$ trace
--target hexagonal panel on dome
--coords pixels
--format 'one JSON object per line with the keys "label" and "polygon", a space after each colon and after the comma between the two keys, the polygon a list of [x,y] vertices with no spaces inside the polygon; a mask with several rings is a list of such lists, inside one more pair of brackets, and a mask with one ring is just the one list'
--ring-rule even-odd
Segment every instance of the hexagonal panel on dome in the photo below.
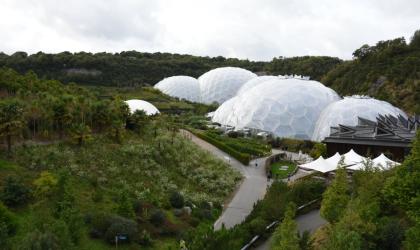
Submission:
{"label": "hexagonal panel on dome", "polygon": [[385,115],[389,114],[395,116],[401,115],[407,117],[405,113],[401,110],[387,102],[364,96],[350,96],[331,104],[323,110],[317,122],[312,139],[316,141],[321,141],[330,134],[330,127],[340,125],[338,124],[353,126],[358,124],[358,117],[373,120],[375,121],[378,114]]}
{"label": "hexagonal panel on dome", "polygon": [[158,89],[162,92],[170,96],[188,100],[194,102],[199,102],[200,96],[200,89],[198,80],[192,77],[186,76],[173,76],[164,79],[157,83],[154,88]]}
{"label": "hexagonal panel on dome", "polygon": [[280,78],[276,76],[259,76],[254,78],[253,78],[248,81],[242,85],[242,87],[238,90],[237,94],[239,95],[260,84],[269,80],[278,79]]}
{"label": "hexagonal panel on dome", "polygon": [[255,74],[245,69],[234,67],[224,67],[211,70],[200,76],[198,80],[200,87],[200,102],[209,104],[215,102],[221,104],[235,95],[244,83],[257,76]]}
{"label": "hexagonal panel on dome", "polygon": [[[341,98],[331,89],[326,87],[320,83],[315,81],[306,81],[294,79],[274,79],[262,83],[256,86],[221,105],[215,112],[214,121],[222,124],[231,125],[239,128],[248,127],[268,131],[280,137],[287,137],[305,139],[310,139],[319,115],[326,106]],[[232,120],[237,121],[232,124]]]}

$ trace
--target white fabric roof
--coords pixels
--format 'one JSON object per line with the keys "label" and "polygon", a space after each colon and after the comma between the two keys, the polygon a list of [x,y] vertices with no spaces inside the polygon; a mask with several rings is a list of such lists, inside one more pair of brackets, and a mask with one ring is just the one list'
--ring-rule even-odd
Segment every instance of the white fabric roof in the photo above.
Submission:
{"label": "white fabric roof", "polygon": [[388,169],[394,166],[399,165],[400,165],[400,163],[393,161],[388,158],[383,154],[379,155],[379,156],[372,160],[375,167],[377,167],[383,169]]}
{"label": "white fabric roof", "polygon": [[[339,160],[340,162],[342,156],[338,153],[329,158],[325,159],[321,156],[314,161],[305,164],[299,165],[299,167],[313,170],[324,173],[336,170],[338,166]],[[350,151],[343,155],[344,157],[344,164],[347,169],[352,170],[363,170],[365,167],[365,162],[370,159],[359,155],[351,149]],[[388,169],[394,166],[399,165],[399,163],[393,161],[388,158],[383,154],[382,154],[371,161],[374,167],[384,170]]]}
{"label": "white fabric roof", "polygon": [[354,152],[352,148],[350,151],[343,155],[344,157],[344,163],[346,166],[351,165],[357,164],[362,162],[366,160],[367,159],[362,156],[361,156],[355,152]]}
{"label": "white fabric roof", "polygon": [[300,165],[300,167],[317,171],[324,173],[331,171],[336,169],[336,166],[328,162],[321,156],[319,158],[312,162]]}
{"label": "white fabric roof", "polygon": [[327,162],[332,165],[336,167],[337,167],[338,164],[341,158],[341,156],[337,151],[337,153],[330,157],[326,159]]}

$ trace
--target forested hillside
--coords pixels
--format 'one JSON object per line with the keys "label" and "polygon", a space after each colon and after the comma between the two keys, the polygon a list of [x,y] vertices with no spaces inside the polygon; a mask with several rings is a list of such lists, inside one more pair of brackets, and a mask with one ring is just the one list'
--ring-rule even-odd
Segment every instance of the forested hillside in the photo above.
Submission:
{"label": "forested hillside", "polygon": [[360,94],[366,94],[381,99],[386,100],[404,109],[405,111],[413,113],[420,113],[420,30],[415,33],[408,44],[404,38],[398,38],[393,40],[381,41],[374,46],[364,45],[353,53],[354,60],[345,62],[337,66],[321,79],[323,83],[333,88],[341,95]]}
{"label": "forested hillside", "polygon": [[56,54],[48,54],[40,52],[30,55],[24,52],[17,52],[11,55],[0,53],[0,67],[9,67],[23,74],[32,69],[41,78],[58,80],[65,83],[73,82],[85,85],[96,85],[122,87],[153,85],[165,77],[176,75],[187,75],[196,77],[213,68],[227,66],[235,66],[245,68],[258,73],[278,75],[279,74],[295,74],[306,75],[333,88],[341,95],[365,94],[388,101],[410,113],[420,113],[420,31],[416,31],[408,43],[402,38],[378,42],[375,46],[364,45],[353,53],[354,60],[344,61],[332,57],[314,56],[294,57],[288,58],[278,57],[269,62],[259,62],[220,57],[203,57],[165,53],[145,53],[133,51],[127,51],[119,53],[93,53],[82,52],[76,53],[64,52]]}
{"label": "forested hillside", "polygon": [[[222,210],[221,204],[234,189],[241,176],[222,161],[201,150],[177,132],[179,124],[173,116],[160,115],[151,117],[140,111],[131,114],[120,96],[114,95],[103,98],[100,91],[94,88],[89,89],[72,84],[64,85],[58,81],[39,79],[32,71],[22,76],[10,69],[0,69],[0,163],[0,249],[115,249],[115,236],[122,234],[119,249],[167,249],[178,245],[176,237],[185,231],[203,224],[212,224]],[[180,102],[145,87],[145,90],[131,93],[134,97],[144,99],[152,98],[162,105],[167,102],[171,108],[188,106],[194,112],[193,104]],[[108,89],[107,95],[114,92]]]}
{"label": "forested hillside", "polygon": [[259,62],[220,57],[203,57],[164,53],[144,53],[132,51],[117,53],[98,53],[94,54],[84,52],[76,53],[64,52],[56,54],[47,54],[40,52],[29,56],[24,52],[17,52],[9,56],[0,52],[0,66],[11,68],[21,73],[31,70],[42,78],[59,80],[65,83],[74,82],[81,84],[115,86],[136,86],[153,85],[165,77],[176,75],[185,75],[197,77],[211,69],[224,66],[235,66],[245,68],[254,72],[272,72],[278,74],[299,74],[308,75],[317,80],[341,61],[337,58],[325,57],[310,57],[276,58],[269,62]]}

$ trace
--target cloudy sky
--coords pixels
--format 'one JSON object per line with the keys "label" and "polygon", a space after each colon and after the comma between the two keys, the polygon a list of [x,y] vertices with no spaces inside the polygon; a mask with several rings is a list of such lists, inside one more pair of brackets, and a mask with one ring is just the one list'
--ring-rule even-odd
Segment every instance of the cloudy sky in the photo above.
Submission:
{"label": "cloudy sky", "polygon": [[365,43],[372,44],[379,40],[384,40],[404,36],[408,41],[416,29],[420,29],[420,0],[247,0],[74,0],[68,1],[46,0],[0,0],[0,51],[10,54],[16,51],[39,52],[83,51],[98,52],[102,51],[113,52],[132,50],[154,52],[168,52],[208,56],[218,56],[246,58],[254,60],[270,60],[274,57],[283,56],[322,55],[336,56],[347,59],[351,57],[351,53]]}

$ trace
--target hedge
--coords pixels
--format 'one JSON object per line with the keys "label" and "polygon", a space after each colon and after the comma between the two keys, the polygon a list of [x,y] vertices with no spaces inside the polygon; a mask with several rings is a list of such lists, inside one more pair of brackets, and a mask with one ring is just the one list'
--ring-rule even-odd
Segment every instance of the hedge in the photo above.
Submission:
{"label": "hedge", "polygon": [[248,154],[239,152],[227,145],[222,142],[202,133],[196,132],[195,135],[200,138],[212,144],[221,150],[225,152],[233,157],[245,165],[248,165],[252,157]]}

